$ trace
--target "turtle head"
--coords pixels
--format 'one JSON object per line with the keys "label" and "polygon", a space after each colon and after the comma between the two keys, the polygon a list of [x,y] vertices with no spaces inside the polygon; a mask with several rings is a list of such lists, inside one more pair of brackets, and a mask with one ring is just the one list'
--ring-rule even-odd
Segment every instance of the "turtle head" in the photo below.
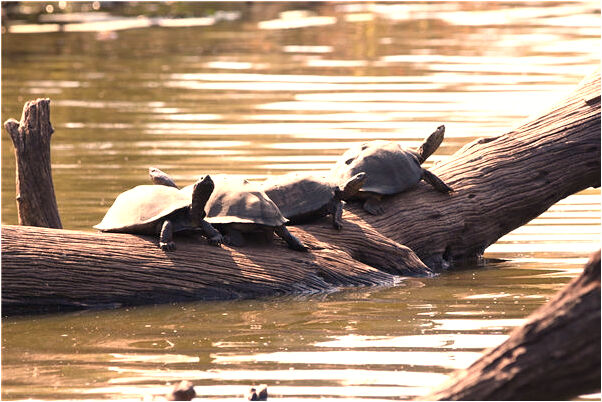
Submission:
{"label": "turtle head", "polygon": [[421,164],[431,155],[436,151],[441,144],[444,138],[445,129],[445,125],[440,125],[437,129],[426,138],[424,142],[416,151],[418,159]]}
{"label": "turtle head", "polygon": [[335,196],[342,200],[347,200],[351,198],[356,195],[364,184],[366,180],[367,176],[365,172],[360,172],[355,175],[348,180],[343,186],[338,186],[335,190]]}
{"label": "turtle head", "polygon": [[208,175],[196,182],[193,188],[190,212],[191,220],[194,226],[198,226],[203,218],[206,216],[205,209],[206,204],[210,197],[214,189],[214,183],[210,176]]}
{"label": "turtle head", "polygon": [[149,167],[149,176],[152,183],[156,185],[163,185],[173,187],[177,189],[179,188],[175,183],[171,177],[159,169],[154,167]]}

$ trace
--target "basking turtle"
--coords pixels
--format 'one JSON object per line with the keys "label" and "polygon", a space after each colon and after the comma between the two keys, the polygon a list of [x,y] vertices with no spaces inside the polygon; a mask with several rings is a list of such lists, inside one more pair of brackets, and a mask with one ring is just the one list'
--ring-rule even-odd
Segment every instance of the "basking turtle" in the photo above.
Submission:
{"label": "basking turtle", "polygon": [[356,195],[364,183],[366,175],[363,171],[356,174],[340,186],[331,183],[327,178],[292,173],[268,179],[263,185],[263,189],[268,196],[278,207],[282,213],[292,224],[307,222],[331,214],[333,227],[340,231],[342,227],[342,221],[343,201]]}
{"label": "basking turtle", "polygon": [[[287,221],[278,208],[259,187],[250,183],[246,180],[237,179],[224,175],[215,175],[216,187],[207,203],[207,212],[206,221],[216,226],[224,235],[224,242],[234,246],[244,246],[245,240],[242,233],[260,233],[271,243],[274,232],[286,242],[290,248],[299,251],[306,251],[307,249],[296,237],[289,232],[285,226]],[[150,167],[149,172],[151,181],[159,187],[178,187],[169,175],[156,168]],[[192,185],[182,188],[183,193],[192,191]]]}
{"label": "basking turtle", "polygon": [[419,149],[415,151],[403,148],[399,143],[388,141],[379,140],[367,142],[353,147],[346,151],[331,170],[331,179],[335,182],[344,182],[360,172],[365,172],[367,176],[364,185],[354,198],[364,200],[363,207],[366,211],[372,214],[380,214],[384,211],[380,201],[383,195],[388,195],[400,193],[418,183],[421,179],[432,185],[436,190],[446,193],[454,191],[434,174],[420,166],[440,145],[444,136],[445,128],[442,124],[427,138]]}
{"label": "basking turtle", "polygon": [[219,232],[203,219],[206,215],[204,208],[214,189],[214,184],[211,177],[207,175],[185,191],[168,186],[143,185],[137,186],[119,195],[110,208],[101,222],[93,227],[104,232],[112,232],[155,235],[159,235],[159,246],[162,250],[169,251],[175,250],[175,244],[173,240],[173,232],[200,229],[209,240],[209,244],[218,245],[222,242],[222,237]]}
{"label": "basking turtle", "polygon": [[286,242],[289,248],[299,251],[306,251],[307,247],[289,232],[285,225],[287,221],[278,208],[259,187],[245,180],[239,180],[231,178],[222,178],[217,185],[207,204],[207,221],[216,226],[222,233],[226,242],[235,246],[243,246],[245,242],[242,233],[261,233],[270,243],[274,232]]}

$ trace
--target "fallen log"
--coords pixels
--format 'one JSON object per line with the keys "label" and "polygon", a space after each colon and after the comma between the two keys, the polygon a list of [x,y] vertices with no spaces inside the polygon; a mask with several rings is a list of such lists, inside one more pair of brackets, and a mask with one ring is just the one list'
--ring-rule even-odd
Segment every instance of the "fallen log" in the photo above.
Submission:
{"label": "fallen log", "polygon": [[574,279],[549,302],[529,316],[525,324],[515,329],[504,343],[491,350],[467,369],[452,376],[446,385],[421,399],[426,400],[567,400],[583,394],[599,391],[601,378],[601,329],[600,250],[590,258],[580,277]]}
{"label": "fallen log", "polygon": [[600,185],[600,71],[585,78],[570,97],[542,116],[504,135],[475,141],[451,156],[447,162],[430,169],[455,189],[451,196],[439,193],[422,183],[405,193],[390,197],[385,202],[385,214],[377,216],[368,215],[357,204],[347,204],[343,216],[346,225],[340,233],[325,219],[289,230],[311,248],[310,254],[303,254],[286,249],[279,241],[272,247],[255,245],[244,248],[214,248],[199,240],[177,239],[178,249],[175,253],[164,253],[156,248],[156,239],[141,236],[32,228],[23,226],[2,226],[2,293],[3,313],[92,307],[100,305],[123,305],[185,300],[217,299],[331,289],[336,286],[390,284],[400,275],[429,275],[438,270],[461,262],[480,258],[485,248],[510,231],[536,217],[560,199],[588,187]]}

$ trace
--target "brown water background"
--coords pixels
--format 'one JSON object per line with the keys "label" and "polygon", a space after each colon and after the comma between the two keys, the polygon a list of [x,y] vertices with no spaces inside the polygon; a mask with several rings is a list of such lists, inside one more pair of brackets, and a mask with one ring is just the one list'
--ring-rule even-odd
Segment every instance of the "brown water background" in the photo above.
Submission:
{"label": "brown water background", "polygon": [[[53,179],[64,228],[92,231],[120,191],[148,182],[147,168],[154,165],[169,173],[182,185],[205,173],[228,173],[256,180],[291,171],[325,171],[351,144],[372,139],[396,140],[414,148],[441,123],[446,125],[446,141],[425,165],[438,163],[475,138],[502,134],[563,98],[600,62],[600,11],[598,2],[270,3],[143,4],[57,18],[58,5],[34,22],[9,19],[2,35],[2,120],[18,118],[27,99],[51,98]],[[200,397],[239,400],[250,384],[268,383],[272,400],[312,398],[378,400],[407,399],[426,393],[455,369],[466,367],[486,349],[502,342],[510,330],[580,272],[583,264],[600,243],[600,191],[591,188],[561,201],[537,219],[507,235],[486,250],[486,256],[508,260],[446,273],[438,277],[403,279],[397,287],[348,289],[328,294],[290,296],[253,300],[169,305],[35,317],[15,317],[2,319],[2,399],[136,399],[166,392],[169,383],[183,378],[193,381]],[[2,224],[16,224],[13,148],[7,133],[2,133]]]}

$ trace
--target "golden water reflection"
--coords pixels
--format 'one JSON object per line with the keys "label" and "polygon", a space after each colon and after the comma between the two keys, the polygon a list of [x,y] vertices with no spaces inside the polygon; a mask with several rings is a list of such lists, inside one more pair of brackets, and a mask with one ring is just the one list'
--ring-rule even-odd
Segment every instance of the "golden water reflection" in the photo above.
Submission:
{"label": "golden water reflection", "polygon": [[[148,166],[156,166],[172,175],[181,186],[192,183],[199,175],[227,173],[256,180],[291,171],[326,172],[342,152],[356,143],[374,139],[396,140],[415,148],[437,125],[446,124],[446,140],[424,166],[433,166],[477,138],[502,134],[567,95],[593,66],[599,65],[600,9],[598,2],[549,3],[445,2],[424,3],[317,3],[305,11],[296,3],[220,3],[218,9],[177,18],[116,16],[92,12],[84,15],[42,14],[44,24],[10,24],[2,36],[2,116],[19,118],[24,101],[38,97],[51,97],[53,178],[62,220],[67,229],[93,230],[117,194],[134,185],[148,183]],[[581,271],[589,253],[600,245],[600,191],[589,189],[560,201],[532,222],[504,236],[484,254],[504,261],[448,272],[436,278],[402,278],[395,287],[346,289],[331,294],[297,295],[259,300],[183,304],[37,317],[13,317],[2,322],[2,399],[148,399],[166,393],[174,382],[190,378],[201,398],[241,400],[251,384],[268,383],[272,399],[383,400],[416,398],[446,379],[453,369],[464,367],[506,338],[509,332]],[[16,224],[14,155],[5,132],[2,149],[2,224]],[[18,7],[35,7],[37,3],[22,2]]]}

